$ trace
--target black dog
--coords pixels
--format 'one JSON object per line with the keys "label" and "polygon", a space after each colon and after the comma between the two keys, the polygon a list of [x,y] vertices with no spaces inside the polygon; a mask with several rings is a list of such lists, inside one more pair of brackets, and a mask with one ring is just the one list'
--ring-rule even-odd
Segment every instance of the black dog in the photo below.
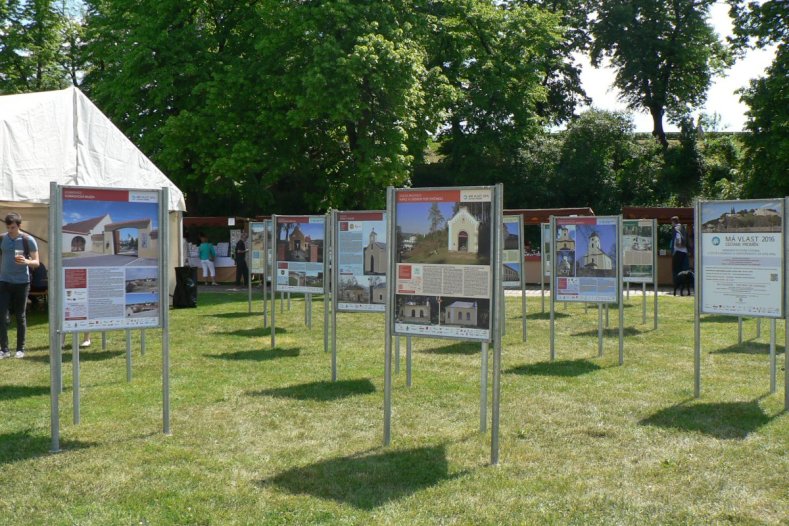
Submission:
{"label": "black dog", "polygon": [[683,289],[687,290],[689,297],[691,294],[691,289],[694,289],[695,275],[692,270],[688,270],[677,273],[674,277],[674,287],[673,294],[675,297],[678,287],[680,291],[680,296],[683,296]]}

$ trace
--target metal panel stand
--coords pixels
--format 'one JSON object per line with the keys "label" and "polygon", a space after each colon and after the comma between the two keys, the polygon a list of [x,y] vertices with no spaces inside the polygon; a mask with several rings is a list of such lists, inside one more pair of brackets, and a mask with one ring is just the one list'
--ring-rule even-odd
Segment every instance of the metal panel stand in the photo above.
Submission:
{"label": "metal panel stand", "polygon": [[72,372],[73,406],[73,423],[76,425],[80,424],[80,377],[79,348],[79,333],[75,331],[72,335]]}
{"label": "metal panel stand", "polygon": [[598,357],[603,357],[603,305],[598,303]]}
{"label": "metal panel stand", "polygon": [[[697,270],[694,274],[694,398],[700,398],[701,390],[701,326],[700,313],[701,297],[702,293],[699,287],[700,283],[700,277],[703,270],[703,265],[700,259],[701,252],[699,248],[699,243],[700,239],[699,228],[694,228],[694,257],[695,265]],[[700,205],[696,202],[694,213],[694,225],[701,225]]]}
{"label": "metal panel stand", "polygon": [[770,370],[770,393],[774,394],[777,388],[776,384],[777,376],[776,349],[776,319],[770,319],[770,343],[769,348]]}
{"label": "metal panel stand", "polygon": [[394,373],[399,375],[400,369],[400,339],[399,335],[395,335],[395,342]]}
{"label": "metal panel stand", "polygon": [[642,283],[642,324],[645,325],[646,323],[646,310],[647,310],[646,306],[647,302],[646,295],[646,283]]}
{"label": "metal panel stand", "polygon": [[125,333],[126,339],[126,355],[127,377],[127,382],[132,382],[132,363],[131,340],[131,330],[126,329]]}
{"label": "metal panel stand", "polygon": [[406,338],[406,385],[411,388],[412,385],[412,338],[409,334]]}
{"label": "metal panel stand", "polygon": [[488,342],[481,342],[481,362],[480,385],[480,433],[486,433],[487,429],[487,416],[488,394]]}

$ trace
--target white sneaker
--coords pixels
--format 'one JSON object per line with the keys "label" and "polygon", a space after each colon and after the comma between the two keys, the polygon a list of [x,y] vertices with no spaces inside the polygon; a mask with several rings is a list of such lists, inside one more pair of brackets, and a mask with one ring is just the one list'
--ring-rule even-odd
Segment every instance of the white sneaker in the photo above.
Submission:
{"label": "white sneaker", "polygon": [[0,350],[0,359],[9,358],[10,356],[10,352],[7,350],[4,351]]}
{"label": "white sneaker", "polygon": [[90,339],[83,341],[80,345],[81,349],[82,348],[90,347],[92,342],[91,341]]}
{"label": "white sneaker", "polygon": [[15,354],[15,357],[18,358],[24,358],[25,354],[23,350],[17,350]]}

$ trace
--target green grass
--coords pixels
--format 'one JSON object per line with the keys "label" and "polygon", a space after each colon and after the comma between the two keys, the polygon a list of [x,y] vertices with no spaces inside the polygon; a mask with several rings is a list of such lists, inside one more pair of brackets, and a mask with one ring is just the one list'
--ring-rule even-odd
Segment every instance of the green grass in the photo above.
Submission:
{"label": "green grass", "polygon": [[[783,413],[783,354],[779,355],[778,393],[769,395],[768,324],[763,324],[761,339],[754,341],[756,321],[745,321],[745,344],[737,345],[737,321],[715,316],[703,324],[702,399],[693,399],[693,347],[692,298],[661,297],[661,327],[652,331],[651,300],[647,325],[642,325],[640,297],[631,298],[626,315],[625,366],[617,366],[616,311],[612,310],[603,358],[597,358],[597,310],[575,305],[557,308],[557,362],[549,363],[548,317],[539,313],[539,298],[529,298],[529,343],[520,343],[520,298],[508,297],[508,328],[503,351],[500,466],[490,467],[490,436],[479,432],[479,344],[414,339],[413,387],[405,387],[405,347],[402,343],[400,374],[394,376],[392,446],[382,448],[383,362],[383,316],[379,314],[340,314],[338,337],[339,383],[330,383],[330,355],[323,352],[323,302],[314,301],[312,331],[305,328],[303,299],[294,297],[291,311],[277,312],[277,349],[269,349],[270,331],[263,328],[259,292],[253,315],[247,314],[246,293],[201,292],[197,309],[171,310],[171,357],[172,437],[161,434],[160,331],[147,330],[146,356],[140,356],[138,334],[134,340],[134,380],[126,383],[124,333],[111,333],[107,351],[101,351],[98,334],[91,349],[81,352],[81,425],[71,424],[71,353],[64,354],[65,389],[60,402],[62,453],[50,454],[47,325],[42,313],[32,315],[27,358],[0,362],[0,524],[699,524],[786,524],[789,513],[789,416]],[[783,351],[783,323],[778,323],[778,350]]]}

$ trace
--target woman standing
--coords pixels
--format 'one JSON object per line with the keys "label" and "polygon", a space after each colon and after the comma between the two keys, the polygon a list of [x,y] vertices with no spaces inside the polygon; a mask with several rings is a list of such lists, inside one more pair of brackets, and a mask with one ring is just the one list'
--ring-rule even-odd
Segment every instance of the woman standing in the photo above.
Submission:
{"label": "woman standing", "polygon": [[[201,243],[198,248],[204,279],[212,278],[210,284],[216,286],[217,284],[215,279],[216,273],[214,262],[216,255],[215,247],[207,241],[207,236],[203,233],[199,235]],[[206,281],[206,285],[210,282]]]}

